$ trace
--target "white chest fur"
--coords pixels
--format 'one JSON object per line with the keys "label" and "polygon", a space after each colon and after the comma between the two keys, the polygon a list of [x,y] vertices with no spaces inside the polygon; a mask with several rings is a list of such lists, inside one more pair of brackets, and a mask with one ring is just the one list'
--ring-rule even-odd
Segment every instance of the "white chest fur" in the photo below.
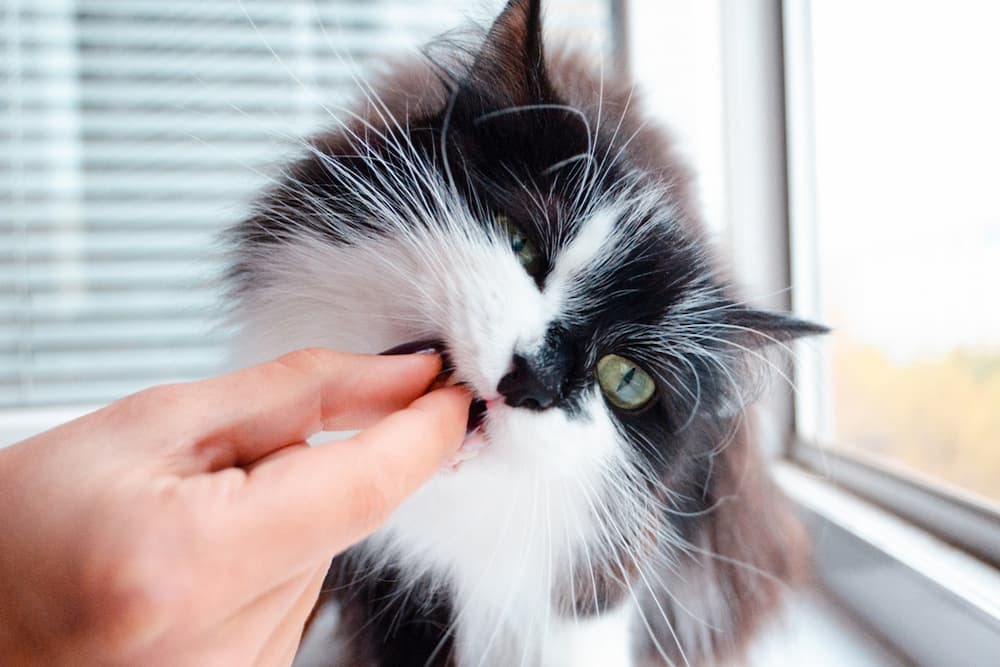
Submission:
{"label": "white chest fur", "polygon": [[[376,562],[383,558],[414,579],[429,576],[447,586],[452,599],[456,628],[456,645],[461,664],[562,664],[555,659],[566,652],[557,648],[574,634],[564,627],[575,622],[555,609],[556,590],[565,587],[581,566],[580,553],[599,541],[592,519],[601,502],[595,466],[580,466],[587,447],[577,438],[568,437],[561,442],[493,443],[479,458],[465,464],[456,472],[443,472],[399,509],[387,526],[367,542],[366,549]],[[524,448],[549,449],[526,458]]]}

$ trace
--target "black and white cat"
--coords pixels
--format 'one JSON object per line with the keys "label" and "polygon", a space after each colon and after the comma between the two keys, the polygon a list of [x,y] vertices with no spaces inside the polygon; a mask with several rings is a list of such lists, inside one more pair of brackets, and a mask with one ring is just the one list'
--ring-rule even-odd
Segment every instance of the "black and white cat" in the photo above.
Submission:
{"label": "black and white cat", "polygon": [[258,203],[253,217],[233,229],[232,293],[243,361],[256,361],[309,345],[372,353],[415,340],[435,340],[451,359],[455,378],[477,394],[463,463],[434,477],[376,535],[334,560],[324,601],[337,611],[326,663],[349,665],[710,665],[737,655],[803,567],[802,531],[759,463],[745,413],[762,347],[823,330],[815,325],[744,306],[717,265],[689,199],[686,175],[663,136],[637,116],[628,82],[599,78],[577,57],[543,51],[539,0],[511,0],[475,49],[454,47],[448,57],[398,67],[394,75],[367,89],[366,101],[336,129],[313,140],[308,151]]}

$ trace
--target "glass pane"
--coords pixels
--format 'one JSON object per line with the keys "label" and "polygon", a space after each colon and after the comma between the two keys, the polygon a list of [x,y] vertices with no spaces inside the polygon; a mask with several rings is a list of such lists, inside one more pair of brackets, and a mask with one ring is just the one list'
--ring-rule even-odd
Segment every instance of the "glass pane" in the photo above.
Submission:
{"label": "glass pane", "polygon": [[1000,3],[980,1],[925,2],[843,0],[811,3],[815,120],[817,241],[822,304],[827,323],[836,330],[831,342],[833,438],[838,447],[855,448],[993,499],[1000,499],[1000,158],[1000,88],[998,84]]}

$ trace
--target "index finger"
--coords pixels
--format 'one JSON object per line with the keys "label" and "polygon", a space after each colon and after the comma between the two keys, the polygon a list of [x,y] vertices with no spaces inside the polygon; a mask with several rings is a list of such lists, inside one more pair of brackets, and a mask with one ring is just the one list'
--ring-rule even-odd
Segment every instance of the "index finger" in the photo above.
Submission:
{"label": "index finger", "polygon": [[204,465],[212,469],[248,464],[290,444],[301,442],[318,431],[357,429],[367,427],[382,417],[406,406],[425,392],[441,368],[440,356],[423,354],[396,356],[357,355],[324,349],[305,349],[288,354],[273,361],[225,375],[180,386],[169,405],[155,406],[164,428],[177,441],[193,445]]}

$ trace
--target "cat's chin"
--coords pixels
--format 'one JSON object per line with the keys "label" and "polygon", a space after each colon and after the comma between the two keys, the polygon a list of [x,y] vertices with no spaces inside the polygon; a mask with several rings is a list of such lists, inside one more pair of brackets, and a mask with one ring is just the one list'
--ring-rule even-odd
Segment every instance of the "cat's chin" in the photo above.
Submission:
{"label": "cat's chin", "polygon": [[476,458],[492,444],[487,433],[486,415],[491,406],[495,408],[500,399],[484,400],[476,397],[470,404],[466,435],[460,448],[443,466],[444,471],[455,472],[464,464]]}

